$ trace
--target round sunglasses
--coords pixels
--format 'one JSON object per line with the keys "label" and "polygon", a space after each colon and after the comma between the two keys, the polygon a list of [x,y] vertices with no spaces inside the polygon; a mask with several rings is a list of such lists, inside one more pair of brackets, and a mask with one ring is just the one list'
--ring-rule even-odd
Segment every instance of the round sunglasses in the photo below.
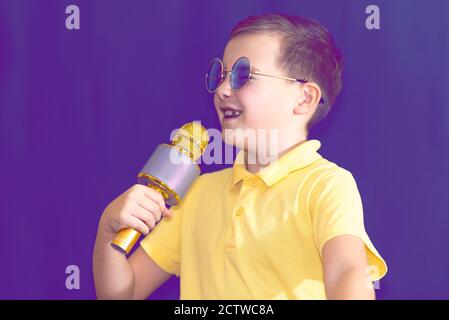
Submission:
{"label": "round sunglasses", "polygon": [[[302,83],[307,83],[308,81],[304,79],[299,79],[269,74],[253,70],[247,57],[240,57],[234,64],[231,70],[225,69],[222,61],[218,58],[214,58],[209,64],[208,71],[205,76],[206,86],[207,92],[214,93],[217,89],[225,80],[229,72],[230,75],[230,80],[231,88],[235,90],[241,89],[252,77],[252,75],[259,75],[282,79]],[[320,103],[324,103],[324,99],[320,98]]]}

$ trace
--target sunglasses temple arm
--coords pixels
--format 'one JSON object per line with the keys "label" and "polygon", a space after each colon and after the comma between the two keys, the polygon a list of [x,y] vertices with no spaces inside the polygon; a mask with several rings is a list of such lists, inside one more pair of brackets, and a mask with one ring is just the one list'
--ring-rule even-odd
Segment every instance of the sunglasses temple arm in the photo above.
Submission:
{"label": "sunglasses temple arm", "polygon": [[[298,82],[303,84],[308,82],[307,80],[303,79],[298,79],[286,77],[273,75],[256,71],[251,72],[258,75],[262,75],[277,78],[294,81]],[[321,97],[319,102],[320,104],[324,104],[325,102],[323,98]]]}

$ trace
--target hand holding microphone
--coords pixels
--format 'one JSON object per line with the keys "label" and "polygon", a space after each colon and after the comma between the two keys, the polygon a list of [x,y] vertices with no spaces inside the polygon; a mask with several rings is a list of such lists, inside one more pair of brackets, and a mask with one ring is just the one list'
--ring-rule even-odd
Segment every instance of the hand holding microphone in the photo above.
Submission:
{"label": "hand holding microphone", "polygon": [[100,221],[100,228],[105,231],[108,237],[113,238],[111,245],[123,254],[128,254],[142,234],[148,234],[162,218],[171,216],[170,210],[166,208],[166,204],[171,205],[176,205],[180,203],[193,182],[200,175],[200,169],[195,161],[200,158],[207,146],[209,139],[206,129],[197,122],[190,122],[181,127],[174,135],[171,145],[161,143],[155,150],[138,175],[138,184],[133,186],[110,203],[104,211]]}
{"label": "hand holding microphone", "polygon": [[112,240],[120,230],[127,228],[132,228],[145,235],[149,233],[160,219],[171,216],[171,212],[167,209],[162,195],[158,192],[147,186],[136,184],[130,188],[119,196],[106,207],[101,218],[100,223],[104,230]]}

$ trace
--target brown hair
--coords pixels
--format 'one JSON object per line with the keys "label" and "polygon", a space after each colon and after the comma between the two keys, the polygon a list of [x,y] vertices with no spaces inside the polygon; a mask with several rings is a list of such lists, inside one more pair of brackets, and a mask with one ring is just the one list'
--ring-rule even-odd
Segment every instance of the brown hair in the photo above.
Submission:
{"label": "brown hair", "polygon": [[256,16],[250,16],[241,21],[235,26],[231,32],[230,39],[245,33],[274,33],[281,36],[281,53],[277,63],[280,67],[280,69],[286,71],[288,76],[290,77],[312,81],[318,84],[321,90],[324,103],[319,105],[307,125],[307,131],[313,125],[326,116],[339,93],[342,85],[341,80],[342,70],[343,64],[341,52],[335,45],[332,35],[317,21],[301,17],[284,14],[267,14]]}

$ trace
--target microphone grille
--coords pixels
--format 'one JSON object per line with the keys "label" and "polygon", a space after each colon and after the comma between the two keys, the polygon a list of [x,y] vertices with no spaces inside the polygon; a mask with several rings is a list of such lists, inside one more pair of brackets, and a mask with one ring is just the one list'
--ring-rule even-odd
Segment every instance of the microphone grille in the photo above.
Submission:
{"label": "microphone grille", "polygon": [[172,142],[172,146],[176,148],[180,151],[186,154],[194,161],[200,158],[204,152],[209,142],[209,136],[206,129],[199,122],[193,121],[182,126],[174,135]]}

